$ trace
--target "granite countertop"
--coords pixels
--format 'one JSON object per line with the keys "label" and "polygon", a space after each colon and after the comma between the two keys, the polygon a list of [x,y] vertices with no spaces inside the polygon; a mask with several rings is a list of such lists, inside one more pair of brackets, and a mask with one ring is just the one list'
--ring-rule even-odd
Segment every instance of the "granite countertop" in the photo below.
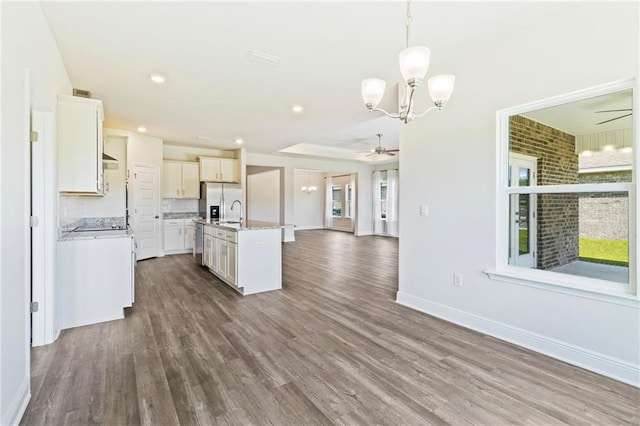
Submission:
{"label": "granite countertop", "polygon": [[192,212],[176,212],[170,213],[166,212],[164,213],[163,214],[163,219],[196,219],[201,218],[198,213]]}
{"label": "granite countertop", "polygon": [[285,226],[278,223],[262,221],[245,221],[242,223],[238,223],[215,220],[210,220],[200,219],[195,221],[210,226],[222,227],[220,228],[230,229],[238,231],[256,230],[273,229],[280,229]]}
{"label": "granite countertop", "polygon": [[134,236],[134,234],[130,228],[128,229],[111,229],[88,231],[76,231],[66,232],[61,235],[58,239],[58,241],[67,241],[83,239],[93,239],[116,238],[124,238],[122,237],[130,238]]}

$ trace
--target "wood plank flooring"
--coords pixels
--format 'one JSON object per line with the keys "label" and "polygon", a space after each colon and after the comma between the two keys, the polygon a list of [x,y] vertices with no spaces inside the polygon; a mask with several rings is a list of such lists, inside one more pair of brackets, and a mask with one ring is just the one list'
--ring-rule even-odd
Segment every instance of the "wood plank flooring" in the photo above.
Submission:
{"label": "wood plank flooring", "polygon": [[346,233],[327,231],[297,231],[296,242],[283,245],[283,290],[243,297],[194,264],[190,255],[178,255],[138,262],[136,302],[123,320],[66,330],[53,345],[32,349],[32,398],[21,423],[25,425],[196,425],[228,424],[323,425],[527,424],[532,425],[578,424],[607,425],[640,424],[640,390],[584,370],[405,308],[393,302],[397,288],[397,240],[383,237],[355,237]]}

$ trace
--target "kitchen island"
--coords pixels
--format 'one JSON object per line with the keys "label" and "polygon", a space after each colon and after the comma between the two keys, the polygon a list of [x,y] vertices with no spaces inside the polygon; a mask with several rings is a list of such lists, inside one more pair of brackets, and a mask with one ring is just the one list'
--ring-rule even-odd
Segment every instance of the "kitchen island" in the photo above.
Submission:
{"label": "kitchen island", "polygon": [[238,292],[245,295],[280,289],[282,288],[282,271],[281,238],[282,226],[276,223],[256,221],[248,221],[241,223],[210,220],[198,220],[195,222],[203,224],[203,244],[202,263],[218,278]]}

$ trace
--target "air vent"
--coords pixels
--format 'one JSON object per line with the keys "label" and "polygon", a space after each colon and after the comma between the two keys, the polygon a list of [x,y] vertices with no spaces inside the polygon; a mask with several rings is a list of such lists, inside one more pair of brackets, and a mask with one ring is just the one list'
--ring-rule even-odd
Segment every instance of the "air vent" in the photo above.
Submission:
{"label": "air vent", "polygon": [[280,58],[263,52],[252,50],[245,55],[245,59],[250,62],[259,63],[272,67],[277,65],[283,60]]}
{"label": "air vent", "polygon": [[91,92],[87,90],[78,89],[74,88],[73,91],[73,96],[88,98],[91,98]]}

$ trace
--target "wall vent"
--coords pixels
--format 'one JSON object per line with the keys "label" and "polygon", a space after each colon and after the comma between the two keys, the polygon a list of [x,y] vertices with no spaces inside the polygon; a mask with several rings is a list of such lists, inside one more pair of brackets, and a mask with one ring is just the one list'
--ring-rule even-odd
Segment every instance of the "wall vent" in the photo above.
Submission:
{"label": "wall vent", "polygon": [[88,98],[91,98],[91,92],[87,90],[78,89],[74,88],[73,91],[73,96]]}

